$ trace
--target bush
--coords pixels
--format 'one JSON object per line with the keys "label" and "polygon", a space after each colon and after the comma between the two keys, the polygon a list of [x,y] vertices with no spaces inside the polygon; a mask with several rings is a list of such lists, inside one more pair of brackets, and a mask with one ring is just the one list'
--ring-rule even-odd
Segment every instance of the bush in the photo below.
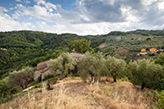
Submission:
{"label": "bush", "polygon": [[160,52],[162,51],[157,51],[158,54],[162,53]]}
{"label": "bush", "polygon": [[36,87],[38,88],[42,88],[42,84],[40,84]]}
{"label": "bush", "polygon": [[80,77],[80,75],[78,74],[73,74],[70,76],[75,77]]}
{"label": "bush", "polygon": [[18,92],[16,88],[12,88],[11,90],[10,88],[10,93],[12,94],[16,94]]}
{"label": "bush", "polygon": [[57,81],[53,81],[52,84],[55,84],[56,82]]}
{"label": "bush", "polygon": [[162,49],[164,49],[164,46],[162,46]]}
{"label": "bush", "polygon": [[14,98],[11,94],[11,96],[8,96],[4,98],[0,98],[0,104],[4,103],[13,99]]}
{"label": "bush", "polygon": [[41,74],[38,78],[38,82],[41,82],[42,78]]}
{"label": "bush", "polygon": [[155,56],[155,53],[151,53],[151,54],[148,55],[150,56]]}
{"label": "bush", "polygon": [[46,80],[54,77],[54,75],[48,75],[44,77],[43,81],[45,81]]}
{"label": "bush", "polygon": [[158,108],[163,109],[164,107],[164,90],[163,90],[160,92],[155,91],[156,94],[159,101],[158,100],[157,106]]}
{"label": "bush", "polygon": [[147,38],[147,40],[151,40],[151,38]]}

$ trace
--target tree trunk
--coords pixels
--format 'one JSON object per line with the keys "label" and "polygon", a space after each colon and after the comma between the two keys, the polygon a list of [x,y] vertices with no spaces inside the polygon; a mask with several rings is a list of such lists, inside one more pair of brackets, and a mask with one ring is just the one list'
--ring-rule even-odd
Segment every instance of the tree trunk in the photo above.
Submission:
{"label": "tree trunk", "polygon": [[112,78],[113,76],[114,81],[112,82],[116,82],[116,78],[114,74],[111,73]]}
{"label": "tree trunk", "polygon": [[144,83],[142,83],[141,90],[143,91],[144,88],[146,84]]}
{"label": "tree trunk", "polygon": [[23,85],[20,85],[23,91],[24,88]]}
{"label": "tree trunk", "polygon": [[93,80],[93,76],[91,74],[91,79],[90,83],[92,83]]}
{"label": "tree trunk", "polygon": [[25,82],[25,88],[27,88],[28,84],[29,83],[26,84]]}
{"label": "tree trunk", "polygon": [[116,77],[113,77],[114,81],[112,82],[116,82]]}

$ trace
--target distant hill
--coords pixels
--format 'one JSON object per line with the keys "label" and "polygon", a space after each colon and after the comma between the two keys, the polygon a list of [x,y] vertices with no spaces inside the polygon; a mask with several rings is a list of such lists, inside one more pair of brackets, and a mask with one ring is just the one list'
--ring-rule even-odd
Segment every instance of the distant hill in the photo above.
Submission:
{"label": "distant hill", "polygon": [[[79,36],[75,34],[66,33],[64,34],[57,34],[34,31],[21,30],[23,31],[0,32],[0,48],[4,48],[0,50],[0,76],[2,77],[3,73],[7,75],[10,71],[14,70],[18,70],[26,66],[30,66],[34,67],[38,64],[37,63],[45,60],[59,56],[62,52],[66,52],[67,51],[67,47],[68,45],[71,41],[84,38],[88,40],[91,40],[91,46],[96,52],[100,51],[106,54],[106,55],[110,55],[126,59],[126,60],[142,58],[144,57],[138,57],[136,54],[143,48],[144,48],[148,49],[152,47],[158,49],[164,47],[164,30],[142,30],[130,31],[126,32],[114,31],[104,35],[97,35]],[[3,50],[6,49],[8,50]]]}

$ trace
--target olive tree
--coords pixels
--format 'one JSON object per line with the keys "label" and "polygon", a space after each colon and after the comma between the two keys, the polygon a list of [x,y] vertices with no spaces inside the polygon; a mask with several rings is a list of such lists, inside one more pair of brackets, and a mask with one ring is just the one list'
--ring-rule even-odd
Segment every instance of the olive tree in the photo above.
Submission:
{"label": "olive tree", "polygon": [[32,81],[33,81],[33,75],[34,77],[33,73],[34,75],[34,69],[30,67],[27,67],[23,69],[18,71],[14,71],[9,74],[9,78],[8,83],[9,87],[12,87],[17,85],[22,87],[22,89],[23,89],[27,88],[28,84]]}
{"label": "olive tree", "polygon": [[160,65],[164,66],[164,54],[162,53],[160,53],[160,54],[156,60],[154,60],[156,64],[160,64]]}
{"label": "olive tree", "polygon": [[163,67],[161,65],[157,64],[156,64],[153,62],[147,59],[141,59],[137,60],[133,62],[132,61],[130,62],[128,67],[129,73],[129,78],[134,85],[141,85],[141,90],[143,90],[145,86],[151,88],[155,88],[160,82],[161,76],[163,72]]}
{"label": "olive tree", "polygon": [[104,64],[105,60],[102,54],[102,53],[99,52],[94,55],[88,52],[84,54],[86,55],[81,59],[79,66],[78,64],[78,69],[82,79],[83,79],[85,82],[90,75],[91,77],[91,82],[95,76],[95,80],[99,80],[102,73],[103,73],[104,69]]}
{"label": "olive tree", "polygon": [[118,59],[109,55],[108,55],[106,59],[105,64],[108,75],[112,76],[114,80],[114,82],[116,82],[116,78],[122,77],[126,75],[125,72],[126,74],[126,66],[127,66],[126,62],[122,59]]}
{"label": "olive tree", "polygon": [[49,62],[49,67],[50,71],[56,74],[56,71],[59,70],[60,71],[62,75],[66,77],[68,74],[70,70],[74,70],[75,68],[75,64],[76,66],[77,62],[76,58],[71,55],[68,53],[64,53],[60,55],[57,59],[53,60],[51,59]]}

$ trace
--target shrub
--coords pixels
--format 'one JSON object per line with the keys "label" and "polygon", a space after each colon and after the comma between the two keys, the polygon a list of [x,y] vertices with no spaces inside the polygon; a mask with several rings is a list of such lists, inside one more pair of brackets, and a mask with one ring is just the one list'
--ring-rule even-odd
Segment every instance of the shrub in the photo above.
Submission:
{"label": "shrub", "polygon": [[41,82],[42,78],[41,74],[38,78],[38,82]]}
{"label": "shrub", "polygon": [[159,101],[158,102],[157,106],[158,108],[163,109],[164,107],[164,90],[163,90],[160,92],[155,91],[156,94]]}
{"label": "shrub", "polygon": [[150,53],[149,56],[155,56],[155,53]]}
{"label": "shrub", "polygon": [[151,40],[151,38],[147,38],[146,40]]}
{"label": "shrub", "polygon": [[54,77],[54,75],[48,75],[44,77],[43,81],[45,81],[46,80]]}
{"label": "shrub", "polygon": [[70,76],[75,77],[80,77],[80,75],[78,74],[73,74]]}
{"label": "shrub", "polygon": [[57,81],[53,81],[52,84],[55,84],[56,82]]}
{"label": "shrub", "polygon": [[13,94],[17,93],[19,91],[15,88],[11,88],[13,89],[10,89],[10,93]]}
{"label": "shrub", "polygon": [[160,52],[162,51],[157,51],[158,54],[162,53]]}
{"label": "shrub", "polygon": [[43,87],[42,86],[42,84],[40,84],[36,87],[39,88]]}
{"label": "shrub", "polygon": [[4,103],[13,99],[14,98],[12,94],[11,96],[8,96],[4,98],[0,98],[0,104],[3,103]]}

